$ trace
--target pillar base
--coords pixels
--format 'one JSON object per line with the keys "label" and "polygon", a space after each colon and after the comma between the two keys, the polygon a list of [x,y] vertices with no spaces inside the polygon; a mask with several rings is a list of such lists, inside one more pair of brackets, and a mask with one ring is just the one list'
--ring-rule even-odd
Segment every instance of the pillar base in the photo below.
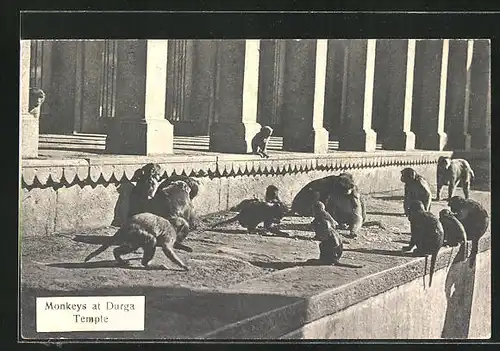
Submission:
{"label": "pillar base", "polygon": [[453,150],[470,150],[471,148],[471,135],[467,133],[461,133],[459,134],[452,134],[448,135],[448,149]]}
{"label": "pillar base", "polygon": [[358,132],[348,132],[344,134],[339,142],[339,150],[348,151],[359,151],[372,152],[376,150],[376,146],[377,136],[376,132],[371,129],[367,130],[362,130]]}
{"label": "pillar base", "polygon": [[39,120],[31,114],[24,114],[21,116],[22,120],[22,129],[21,152],[22,158],[34,158],[38,157],[39,130]]}
{"label": "pillar base", "polygon": [[312,129],[303,128],[299,126],[287,125],[285,127],[283,135],[283,151],[299,152],[322,153],[328,153],[329,132],[324,128]]}
{"label": "pillar base", "polygon": [[444,132],[439,132],[434,134],[426,135],[422,138],[423,140],[419,143],[419,147],[424,150],[433,150],[440,151],[444,150],[445,147],[447,142],[448,137],[446,133]]}
{"label": "pillar base", "polygon": [[214,152],[235,153],[240,154],[252,152],[251,144],[252,138],[261,130],[261,125],[257,123],[231,123],[217,122],[210,126],[210,139],[209,150]]}
{"label": "pillar base", "polygon": [[152,120],[121,120],[117,118],[111,122],[108,128],[108,133],[106,141],[106,151],[115,154],[138,155],[143,155],[148,156],[162,154],[173,154],[173,126],[169,121],[164,119]]}
{"label": "pillar base", "polygon": [[406,132],[402,132],[398,135],[393,135],[395,136],[390,135],[386,137],[383,143],[383,148],[386,150],[392,150],[405,151],[414,150],[415,146],[416,138],[414,133],[410,131]]}

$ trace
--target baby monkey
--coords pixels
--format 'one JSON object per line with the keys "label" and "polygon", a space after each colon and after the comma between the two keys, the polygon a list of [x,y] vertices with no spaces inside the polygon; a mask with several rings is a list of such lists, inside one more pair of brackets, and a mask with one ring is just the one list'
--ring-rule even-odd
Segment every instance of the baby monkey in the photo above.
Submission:
{"label": "baby monkey", "polygon": [[266,152],[267,146],[269,139],[273,132],[272,128],[268,126],[263,126],[259,132],[254,136],[251,143],[252,147],[252,153],[258,155],[262,158],[269,158],[269,156]]}
{"label": "baby monkey", "polygon": [[[319,246],[320,251],[319,264],[342,266],[352,268],[362,268],[363,266],[344,263],[339,262],[340,259],[343,253],[343,243],[339,234],[336,229],[337,222],[332,217],[325,209],[325,205],[319,200],[319,194],[316,192],[315,197],[316,199],[313,204],[312,209],[314,220],[312,225],[316,235],[314,239],[320,241]],[[317,260],[309,260],[309,262],[315,261]]]}

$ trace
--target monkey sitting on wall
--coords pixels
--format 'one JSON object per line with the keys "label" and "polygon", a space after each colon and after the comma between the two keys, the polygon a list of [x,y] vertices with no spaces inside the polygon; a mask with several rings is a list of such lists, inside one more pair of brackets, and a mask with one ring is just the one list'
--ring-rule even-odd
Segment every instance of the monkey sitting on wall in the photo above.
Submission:
{"label": "monkey sitting on wall", "polygon": [[408,209],[408,217],[410,221],[411,233],[410,243],[407,247],[403,248],[403,251],[409,251],[416,247],[415,254],[426,255],[431,255],[430,275],[429,280],[429,286],[431,286],[438,252],[443,245],[444,237],[444,229],[438,218],[433,214],[425,210],[424,204],[420,201],[416,200],[411,202]]}
{"label": "monkey sitting on wall", "polygon": [[185,270],[188,270],[188,266],[177,256],[173,249],[176,243],[180,243],[186,236],[188,231],[188,223],[181,217],[173,217],[170,221],[159,216],[149,213],[141,213],[131,217],[124,226],[123,226],[104,244],[85,258],[86,262],[101,253],[114,244],[120,243],[121,245],[114,249],[113,253],[117,262],[122,265],[127,265],[129,262],[122,259],[122,255],[128,254],[133,252],[139,248],[143,248],[144,251],[141,263],[144,267],[149,267],[149,263],[153,259],[157,245],[161,247],[165,255],[173,262]]}
{"label": "monkey sitting on wall", "polygon": [[468,251],[466,246],[467,240],[467,235],[465,229],[462,224],[454,214],[448,209],[444,209],[439,212],[439,219],[443,227],[444,231],[444,244],[447,246],[456,246],[460,244],[464,244],[463,256],[463,260],[465,260]]}
{"label": "monkey sitting on wall", "polygon": [[430,187],[428,182],[412,168],[404,168],[401,172],[401,180],[404,184],[404,203],[403,201],[404,212],[407,217],[409,216],[409,210],[411,203],[420,201],[423,204],[425,211],[430,211],[430,209],[432,198]]}
{"label": "monkey sitting on wall", "polygon": [[258,155],[262,158],[269,158],[269,156],[266,152],[269,139],[273,132],[272,128],[268,126],[263,126],[259,132],[254,136],[251,142],[252,148],[252,153]]}
{"label": "monkey sitting on wall", "polygon": [[29,91],[28,111],[29,113],[35,115],[33,116],[39,117],[40,112],[40,108],[41,106],[45,100],[46,96],[45,92],[41,89],[37,88],[30,88]]}
{"label": "monkey sitting on wall", "polygon": [[452,159],[448,157],[441,156],[438,160],[437,169],[437,193],[436,200],[439,201],[442,188],[444,185],[448,185],[448,201],[450,200],[458,184],[461,183],[465,198],[469,199],[470,184],[471,180],[475,177],[474,173],[468,161],[463,159]]}
{"label": "monkey sitting on wall", "polygon": [[472,241],[472,245],[470,257],[470,268],[474,265],[478,251],[478,244],[480,239],[485,233],[489,225],[489,215],[485,208],[478,202],[471,199],[465,199],[459,196],[453,196],[448,203],[451,210],[462,224],[466,232],[467,239]]}

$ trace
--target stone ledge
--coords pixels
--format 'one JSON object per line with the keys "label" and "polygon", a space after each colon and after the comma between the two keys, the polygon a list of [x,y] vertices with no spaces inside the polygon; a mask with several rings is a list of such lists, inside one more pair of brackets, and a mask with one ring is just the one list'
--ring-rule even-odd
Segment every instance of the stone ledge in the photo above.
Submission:
{"label": "stone ledge", "polygon": [[[315,294],[307,295],[297,302],[230,324],[201,336],[201,338],[212,339],[257,339],[264,338],[274,339],[279,338],[307,324],[324,317],[338,312],[367,299],[422,277],[426,264],[426,257],[409,258],[408,262],[361,278],[338,287]],[[436,272],[449,266],[450,262],[454,262],[455,258],[460,251],[455,248],[441,248],[436,263]],[[488,234],[480,240],[478,254],[491,249],[491,235]],[[262,291],[257,284],[257,289],[238,289],[238,292],[253,292],[268,293],[268,291]],[[468,245],[468,256],[472,245]],[[268,287],[270,275],[266,277]],[[280,280],[276,278],[276,285],[280,284]],[[283,272],[276,272],[272,275],[279,275]],[[321,267],[308,267],[312,269],[318,269]],[[260,278],[251,282],[256,283]]]}
{"label": "stone ledge", "polygon": [[254,155],[189,156],[181,155],[147,157],[143,156],[102,156],[77,159],[22,159],[22,187],[30,187],[59,185],[71,185],[78,182],[84,182],[95,184],[100,181],[109,182],[134,181],[133,176],[135,171],[144,164],[154,162],[162,165],[167,176],[174,174],[184,174],[192,176],[199,176],[222,177],[241,175],[262,175],[305,172],[316,170],[343,170],[391,166],[407,166],[437,163],[437,159],[441,156],[451,156],[452,152],[420,151],[391,151],[357,152],[340,151],[335,153],[323,154],[289,153],[273,155],[272,159],[262,159]]}

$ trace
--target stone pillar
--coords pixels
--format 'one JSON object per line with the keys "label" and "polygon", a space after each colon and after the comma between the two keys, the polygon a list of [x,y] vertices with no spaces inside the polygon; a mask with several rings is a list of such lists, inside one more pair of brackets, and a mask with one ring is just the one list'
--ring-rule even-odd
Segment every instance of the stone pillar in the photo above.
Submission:
{"label": "stone pillar", "polygon": [[470,131],[472,139],[472,148],[477,149],[483,149],[488,147],[490,135],[490,119],[491,121],[490,108],[491,101],[490,92],[490,41],[486,40],[474,40],[472,60],[470,69],[471,89],[469,113],[470,117]]}
{"label": "stone pillar", "polygon": [[216,65],[216,40],[194,40],[193,71],[193,80],[195,84],[192,85],[191,108],[191,121],[192,135],[209,135],[209,131],[210,125],[214,118],[215,109],[214,105],[215,101]]}
{"label": "stone pillar", "polygon": [[328,132],[323,126],[327,55],[328,41],[324,40],[290,40],[286,42],[285,75],[283,109],[283,121],[284,125],[283,142],[283,150],[301,152],[326,153],[328,149]]}
{"label": "stone pillar", "polygon": [[328,58],[326,75],[324,121],[324,126],[329,133],[329,140],[338,140],[342,130],[342,119],[343,115],[342,110],[345,105],[344,96],[344,85],[347,72],[346,66],[347,62],[346,57],[346,46],[349,40],[341,39],[330,39],[328,42]]}
{"label": "stone pillar", "polygon": [[386,65],[390,67],[389,74],[386,78],[388,81],[388,103],[387,110],[388,112],[386,137],[384,138],[383,145],[384,149],[389,150],[399,150],[406,151],[415,149],[415,135],[411,130],[412,108],[414,74],[415,54],[415,49],[416,41],[412,39],[410,40],[390,40],[388,49]]}
{"label": "stone pillar", "polygon": [[469,120],[470,80],[470,66],[472,58],[472,50],[473,40],[455,40],[449,40],[448,75],[446,97],[445,124],[445,128],[448,138],[447,149],[452,150],[469,150],[471,146],[471,138],[468,132]]}
{"label": "stone pillar", "polygon": [[21,132],[21,152],[22,158],[34,158],[38,157],[39,122],[38,117],[40,113],[32,114],[29,112],[30,82],[30,58],[31,44],[30,40],[21,40],[20,55],[21,74],[20,89],[20,111],[22,123]]}
{"label": "stone pillar", "polygon": [[117,64],[116,103],[115,118],[111,119],[106,144],[106,150],[111,153],[138,155],[168,154],[173,153],[173,126],[165,117],[165,107],[167,75],[168,40],[120,40],[117,44]]}
{"label": "stone pillar", "polygon": [[372,127],[372,114],[374,77],[376,46],[376,40],[372,39],[367,40],[361,39],[349,40],[347,51],[347,79],[345,87],[346,91],[344,114],[344,120],[343,131],[339,141],[339,149],[343,150],[362,151],[375,151],[376,147],[376,134]]}
{"label": "stone pillar", "polygon": [[[447,141],[447,135],[444,131],[447,73],[448,64],[449,40],[444,40],[422,40],[417,43],[417,51],[421,51],[416,56],[416,63],[419,67],[418,74],[420,75],[418,83],[418,93],[414,92],[414,103],[416,107],[414,110],[418,119],[419,131],[417,135],[417,147],[422,149],[443,151]],[[415,75],[417,78],[417,69]]]}
{"label": "stone pillar", "polygon": [[216,122],[210,127],[210,142],[209,147],[210,151],[236,153],[246,153],[251,152],[251,140],[260,129],[261,125],[256,122],[257,116],[259,65],[259,54],[260,40],[222,40],[217,43],[218,86],[216,101]]}
{"label": "stone pillar", "polygon": [[283,102],[284,62],[285,64],[286,47],[285,40],[281,39],[273,40],[261,40],[260,53],[259,93],[258,106],[258,113],[257,122],[262,125],[270,126],[274,129],[273,136],[283,136],[283,131],[282,114]]}

